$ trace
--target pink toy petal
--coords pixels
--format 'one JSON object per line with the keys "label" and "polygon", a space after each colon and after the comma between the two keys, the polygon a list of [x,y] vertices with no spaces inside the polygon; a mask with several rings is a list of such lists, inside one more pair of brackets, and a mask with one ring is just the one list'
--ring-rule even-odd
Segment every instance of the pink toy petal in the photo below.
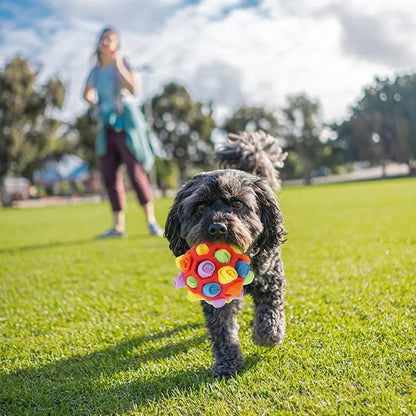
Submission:
{"label": "pink toy petal", "polygon": [[225,299],[215,299],[210,301],[213,307],[218,308],[219,308],[223,307],[226,303]]}
{"label": "pink toy petal", "polygon": [[186,286],[186,285],[183,272],[182,271],[176,276],[178,277],[174,278],[174,287],[177,289],[181,288]]}

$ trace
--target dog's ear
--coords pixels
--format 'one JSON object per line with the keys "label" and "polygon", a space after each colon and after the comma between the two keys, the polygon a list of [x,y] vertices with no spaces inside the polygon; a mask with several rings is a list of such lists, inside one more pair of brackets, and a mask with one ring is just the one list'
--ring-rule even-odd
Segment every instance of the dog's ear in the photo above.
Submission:
{"label": "dog's ear", "polygon": [[176,257],[183,254],[190,249],[185,239],[181,237],[182,233],[182,225],[186,225],[189,220],[189,213],[186,212],[193,197],[198,190],[200,191],[205,183],[204,189],[207,189],[207,183],[216,181],[217,176],[214,171],[211,175],[211,173],[205,173],[203,172],[196,175],[185,183],[179,190],[177,193],[173,204],[168,215],[165,227],[165,236],[169,242],[169,247]]}
{"label": "dog's ear", "polygon": [[262,233],[257,240],[256,245],[257,247],[265,250],[269,250],[281,244],[285,241],[285,236],[287,233],[283,225],[283,217],[275,195],[265,180],[259,178],[256,184],[258,205],[259,203],[260,216],[264,229]]}
{"label": "dog's ear", "polygon": [[175,256],[183,255],[188,249],[187,243],[181,236],[181,231],[180,226],[183,219],[183,212],[180,200],[177,195],[175,199],[174,203],[169,212],[166,222],[164,235],[168,239],[169,243],[169,247]]}
{"label": "dog's ear", "polygon": [[184,212],[188,199],[195,191],[198,187],[200,175],[196,175],[181,187],[177,193],[172,207],[169,212],[166,222],[164,235],[169,241],[169,247],[175,256],[183,255],[190,248],[187,244],[185,239],[181,237],[181,226],[187,219]]}

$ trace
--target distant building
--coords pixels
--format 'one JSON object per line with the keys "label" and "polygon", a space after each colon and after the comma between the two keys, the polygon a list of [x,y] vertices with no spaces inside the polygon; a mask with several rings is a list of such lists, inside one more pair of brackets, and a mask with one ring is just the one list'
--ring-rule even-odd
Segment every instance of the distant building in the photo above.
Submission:
{"label": "distant building", "polygon": [[21,177],[7,177],[4,181],[4,187],[2,190],[2,199],[3,205],[10,205],[13,201],[20,200],[28,199],[29,197],[30,182],[28,179]]}

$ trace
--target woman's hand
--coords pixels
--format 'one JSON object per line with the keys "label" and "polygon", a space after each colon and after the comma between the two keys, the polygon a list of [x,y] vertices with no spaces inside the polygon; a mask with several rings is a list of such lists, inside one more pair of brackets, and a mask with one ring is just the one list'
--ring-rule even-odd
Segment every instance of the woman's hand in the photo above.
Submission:
{"label": "woman's hand", "polygon": [[115,51],[113,54],[113,59],[114,59],[117,70],[120,71],[120,69],[125,68],[127,71],[127,67],[126,69],[124,63],[122,56],[117,52],[119,51]]}
{"label": "woman's hand", "polygon": [[116,69],[120,75],[122,87],[127,89],[131,94],[136,94],[137,90],[136,82],[134,72],[126,68],[123,58],[119,55],[116,50],[113,55],[115,63]]}
{"label": "woman's hand", "polygon": [[90,85],[87,85],[84,91],[83,97],[88,103],[91,107],[94,107],[98,105],[97,101],[94,87]]}

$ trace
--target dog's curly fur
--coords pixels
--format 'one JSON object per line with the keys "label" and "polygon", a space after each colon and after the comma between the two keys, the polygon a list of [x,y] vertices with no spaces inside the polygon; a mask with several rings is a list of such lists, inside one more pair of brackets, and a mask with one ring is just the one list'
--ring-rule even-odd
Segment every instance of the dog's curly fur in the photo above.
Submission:
{"label": "dog's curly fur", "polygon": [[[252,329],[253,340],[257,345],[274,346],[281,344],[285,335],[284,292],[286,283],[281,255],[280,247],[284,240],[285,232],[282,215],[277,201],[267,181],[255,175],[238,170],[228,169],[198,174],[183,186],[177,194],[166,222],[165,235],[175,256],[181,255],[194,245],[203,241],[221,241],[239,246],[243,251],[251,256],[251,268],[255,276],[253,282],[245,287],[245,292],[253,297],[255,308]],[[201,302],[206,321],[206,325],[211,339],[215,363],[212,371],[214,375],[225,377],[235,374],[243,368],[243,357],[239,342],[237,316],[242,301],[234,300],[218,310],[204,301]]]}
{"label": "dog's curly fur", "polygon": [[288,154],[278,145],[279,139],[261,130],[254,132],[241,132],[238,134],[229,134],[227,142],[216,151],[216,156],[219,162],[220,168],[233,168],[254,174],[262,177],[268,181],[270,186],[278,192],[281,190],[281,182],[278,169],[283,167]]}

